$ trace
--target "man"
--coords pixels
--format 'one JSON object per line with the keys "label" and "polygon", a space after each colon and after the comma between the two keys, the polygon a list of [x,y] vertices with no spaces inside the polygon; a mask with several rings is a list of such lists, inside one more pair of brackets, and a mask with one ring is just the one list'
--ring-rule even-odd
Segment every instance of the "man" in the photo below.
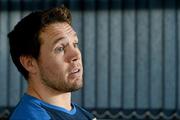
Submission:
{"label": "man", "polygon": [[27,80],[28,84],[27,93],[24,94],[11,116],[9,120],[90,120],[95,119],[92,114],[91,114],[76,104],[71,102],[71,92],[75,91],[79,89],[83,86],[83,82],[82,78],[83,70],[80,49],[79,51],[78,44],[78,40],[76,32],[73,29],[71,25],[71,15],[69,10],[66,7],[62,6],[60,7],[54,8],[47,10],[34,12],[22,19],[8,35],[9,39],[11,56],[14,63],[18,69]]}

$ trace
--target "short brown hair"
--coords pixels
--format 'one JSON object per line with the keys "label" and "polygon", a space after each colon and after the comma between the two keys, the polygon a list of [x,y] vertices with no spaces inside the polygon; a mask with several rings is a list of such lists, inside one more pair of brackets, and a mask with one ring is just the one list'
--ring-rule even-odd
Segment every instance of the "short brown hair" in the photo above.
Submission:
{"label": "short brown hair", "polygon": [[28,78],[28,71],[24,68],[20,62],[20,56],[25,55],[35,57],[33,58],[38,59],[40,51],[40,46],[41,46],[40,42],[39,35],[42,29],[46,27],[47,25],[58,22],[66,22],[71,25],[71,14],[69,10],[63,4],[62,6],[54,8],[48,9],[49,10],[39,11],[33,12],[28,15],[21,20],[8,35],[10,47],[10,53],[13,61],[17,68],[27,80]]}

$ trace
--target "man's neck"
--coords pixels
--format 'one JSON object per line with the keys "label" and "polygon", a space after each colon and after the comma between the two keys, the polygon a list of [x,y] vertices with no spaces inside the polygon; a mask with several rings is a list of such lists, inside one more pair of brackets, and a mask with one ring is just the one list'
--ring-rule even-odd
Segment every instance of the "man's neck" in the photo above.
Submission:
{"label": "man's neck", "polygon": [[64,108],[68,110],[71,110],[72,109],[71,104],[71,94],[70,92],[66,93],[61,93],[52,89],[47,87],[47,86],[40,84],[37,86],[33,85],[35,84],[29,83],[28,86],[28,91],[27,93],[32,96],[37,98],[43,101],[56,106]]}

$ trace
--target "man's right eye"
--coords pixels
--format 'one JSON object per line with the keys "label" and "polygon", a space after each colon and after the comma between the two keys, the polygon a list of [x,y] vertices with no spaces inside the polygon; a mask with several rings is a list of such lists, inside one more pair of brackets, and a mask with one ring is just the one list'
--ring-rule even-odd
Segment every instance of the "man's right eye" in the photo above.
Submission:
{"label": "man's right eye", "polygon": [[64,47],[57,47],[56,49],[55,47],[55,52],[58,53],[59,52],[63,52],[64,51]]}

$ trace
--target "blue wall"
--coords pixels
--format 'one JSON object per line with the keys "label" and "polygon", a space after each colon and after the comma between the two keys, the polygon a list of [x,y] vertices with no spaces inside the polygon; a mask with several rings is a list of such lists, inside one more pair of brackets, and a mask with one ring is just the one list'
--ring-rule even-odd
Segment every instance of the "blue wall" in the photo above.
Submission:
{"label": "blue wall", "polygon": [[73,100],[85,107],[93,110],[94,114],[99,110],[110,111],[124,111],[128,110],[128,114],[133,113],[134,109],[137,113],[141,109],[143,114],[148,114],[149,111],[154,110],[159,114],[163,111],[170,111],[169,117],[170,116],[174,115],[176,111],[180,110],[180,43],[180,2],[177,0],[98,0],[66,0],[62,1],[58,0],[38,0],[34,1],[26,0],[1,0],[0,3],[0,82],[0,107],[14,107],[26,89],[26,82],[16,69],[9,56],[7,34],[20,19],[31,11],[59,5],[63,3],[69,7],[72,11],[73,19],[73,25],[78,34],[80,42],[80,47],[82,52],[84,65],[84,73],[85,85],[83,89],[77,92],[73,93]]}

